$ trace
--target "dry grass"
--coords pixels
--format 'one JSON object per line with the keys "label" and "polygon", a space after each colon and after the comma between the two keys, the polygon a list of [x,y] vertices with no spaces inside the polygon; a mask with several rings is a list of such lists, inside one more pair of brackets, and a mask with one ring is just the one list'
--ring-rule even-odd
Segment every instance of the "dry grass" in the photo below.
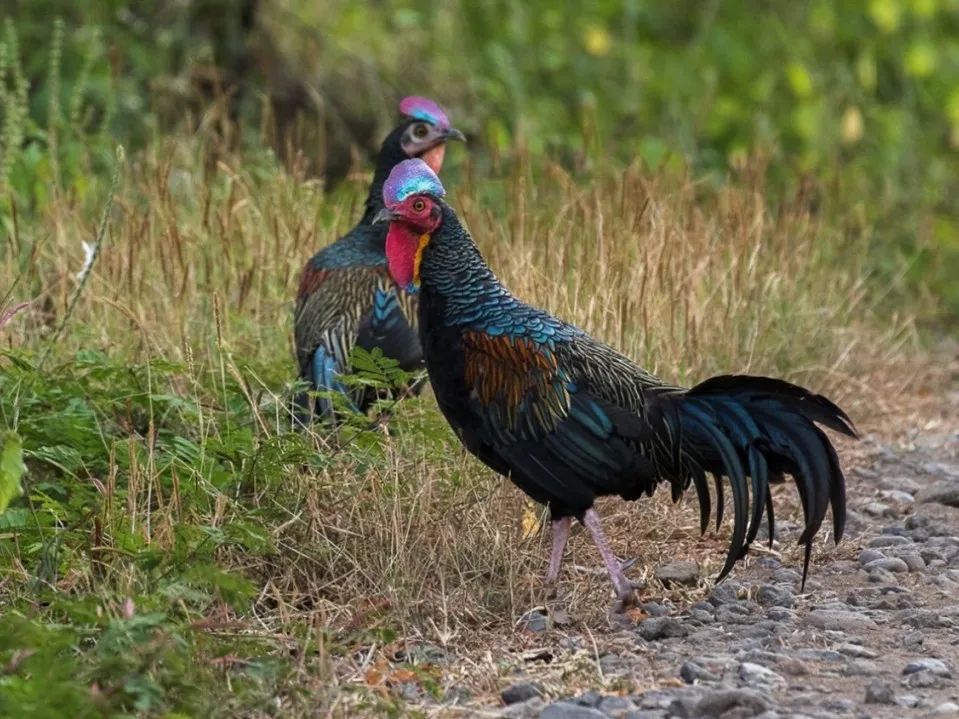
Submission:
{"label": "dry grass", "polygon": [[[94,348],[137,367],[159,360],[179,363],[150,379],[149,393],[174,397],[183,405],[141,418],[123,415],[121,396],[107,413],[127,435],[103,436],[104,471],[60,472],[41,462],[33,467],[64,482],[99,483],[98,501],[79,522],[84,532],[99,518],[94,553],[75,546],[53,588],[66,596],[97,596],[107,612],[120,616],[120,597],[155,592],[157,585],[129,554],[132,535],[141,548],[191,560],[187,528],[224,533],[258,523],[269,549],[250,552],[248,543],[225,543],[213,554],[216,565],[249,578],[253,591],[246,603],[214,599],[180,606],[197,632],[252,639],[257,652],[287,666],[287,680],[266,692],[295,714],[311,714],[318,706],[340,715],[357,701],[388,701],[387,685],[413,683],[444,691],[463,684],[476,693],[497,689],[511,654],[539,641],[517,632],[515,622],[538,598],[538,578],[544,569],[547,538],[521,536],[522,496],[463,452],[427,396],[404,403],[386,434],[291,437],[281,407],[294,371],[291,348],[291,301],[302,262],[353,224],[363,192],[361,181],[326,197],[319,184],[285,174],[260,157],[201,166],[202,147],[180,140],[130,164],[117,197],[112,226],[89,286],[54,353],[50,372],[67,371],[77,350]],[[451,197],[499,275],[515,292],[583,326],[667,378],[690,382],[724,371],[773,372],[839,398],[867,430],[895,406],[912,379],[915,336],[908,318],[888,322],[872,318],[861,231],[814,212],[803,196],[770,210],[759,170],[716,192],[688,178],[656,176],[633,167],[578,184],[558,167],[533,168],[520,159],[506,176],[488,181],[469,167],[450,183]],[[0,276],[18,279],[15,300],[38,300],[6,327],[3,342],[18,351],[39,352],[66,305],[82,256],[80,240],[93,236],[98,210],[65,195],[34,221],[21,223],[0,258]],[[608,526],[622,556],[640,556],[632,576],[648,580],[655,565],[675,556],[697,556],[709,576],[722,565],[724,533],[698,538],[695,512],[662,496],[634,505],[603,503]],[[576,536],[564,575],[565,601],[571,615],[601,632],[609,601],[607,581],[589,543]],[[236,474],[213,479],[204,462],[169,462],[157,447],[175,415],[204,456],[224,453],[240,427],[249,434],[251,457],[221,462]],[[23,601],[35,572],[32,557],[17,550],[10,556],[0,592]],[[410,653],[426,644],[450,653],[442,670]],[[232,665],[217,648],[196,656]],[[317,454],[286,451],[307,441]],[[791,488],[779,488],[776,499],[791,502]],[[341,688],[366,687],[359,695]]]}

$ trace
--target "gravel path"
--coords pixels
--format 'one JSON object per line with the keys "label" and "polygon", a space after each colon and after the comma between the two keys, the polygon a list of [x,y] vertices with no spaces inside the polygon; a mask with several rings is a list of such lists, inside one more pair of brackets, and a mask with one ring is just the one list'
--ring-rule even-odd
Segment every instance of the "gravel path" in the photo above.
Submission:
{"label": "gravel path", "polygon": [[[953,393],[951,421],[933,422],[911,443],[889,446],[870,436],[855,448],[849,473],[850,530],[835,560],[816,566],[800,597],[798,572],[770,556],[755,560],[714,589],[707,599],[681,610],[666,603],[643,605],[646,618],[598,637],[579,627],[552,641],[566,662],[578,656],[602,675],[604,691],[568,695],[537,682],[535,669],[517,671],[516,681],[501,693],[502,707],[480,710],[485,716],[554,719],[705,717],[959,717],[959,421],[959,393]],[[697,565],[679,562],[659,569],[658,576],[665,583],[697,582]]]}

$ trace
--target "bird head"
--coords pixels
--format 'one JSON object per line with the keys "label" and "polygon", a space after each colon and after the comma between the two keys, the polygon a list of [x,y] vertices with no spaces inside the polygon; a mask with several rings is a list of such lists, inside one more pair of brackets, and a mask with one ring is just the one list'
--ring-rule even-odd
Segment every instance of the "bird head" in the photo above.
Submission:
{"label": "bird head", "polygon": [[384,209],[379,212],[374,219],[374,223],[386,221],[390,222],[385,248],[390,273],[396,283],[408,292],[417,292],[420,282],[420,266],[423,251],[429,244],[435,231],[439,228],[443,218],[442,201],[445,191],[437,175],[423,160],[417,158],[401,162],[393,168],[383,188]]}
{"label": "bird head", "polygon": [[435,102],[427,98],[418,96],[409,96],[400,101],[399,110],[408,120],[399,127],[399,144],[407,158],[420,158],[436,173],[440,172],[444,159],[446,142],[450,140],[466,141],[462,132],[452,127],[444,110]]}

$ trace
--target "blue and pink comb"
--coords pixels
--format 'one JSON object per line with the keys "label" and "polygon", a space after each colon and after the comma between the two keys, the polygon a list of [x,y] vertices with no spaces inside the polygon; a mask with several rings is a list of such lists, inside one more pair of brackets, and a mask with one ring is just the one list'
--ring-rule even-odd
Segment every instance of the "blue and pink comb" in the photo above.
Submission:
{"label": "blue and pink comb", "polygon": [[427,122],[441,129],[450,129],[450,122],[443,108],[431,99],[420,96],[408,96],[399,103],[399,110],[402,115]]}
{"label": "blue and pink comb", "polygon": [[384,204],[389,208],[394,208],[409,197],[416,194],[429,194],[442,199],[446,192],[438,177],[422,159],[415,158],[402,161],[394,167],[384,185],[383,190]]}

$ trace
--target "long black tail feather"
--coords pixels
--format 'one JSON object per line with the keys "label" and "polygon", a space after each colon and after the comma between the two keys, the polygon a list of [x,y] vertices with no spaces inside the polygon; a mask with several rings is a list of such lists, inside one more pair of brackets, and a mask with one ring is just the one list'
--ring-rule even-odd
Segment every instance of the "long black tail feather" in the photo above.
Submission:
{"label": "long black tail feather", "polygon": [[678,415],[666,413],[666,422],[680,422],[669,431],[679,438],[683,473],[695,487],[700,506],[701,528],[704,532],[712,509],[705,473],[713,473],[717,495],[717,528],[723,517],[723,476],[729,480],[734,517],[733,532],[727,557],[717,580],[722,580],[745,553],[758,534],[763,515],[767,516],[770,546],[774,538],[775,528],[770,483],[780,479],[783,473],[793,475],[803,508],[805,525],[798,542],[805,546],[803,586],[807,575],[813,540],[830,508],[832,513],[834,542],[839,542],[844,531],[846,511],[845,480],[835,449],[819,424],[850,437],[858,436],[849,416],[831,401],[794,384],[764,377],[726,375],[709,379],[677,397]]}

